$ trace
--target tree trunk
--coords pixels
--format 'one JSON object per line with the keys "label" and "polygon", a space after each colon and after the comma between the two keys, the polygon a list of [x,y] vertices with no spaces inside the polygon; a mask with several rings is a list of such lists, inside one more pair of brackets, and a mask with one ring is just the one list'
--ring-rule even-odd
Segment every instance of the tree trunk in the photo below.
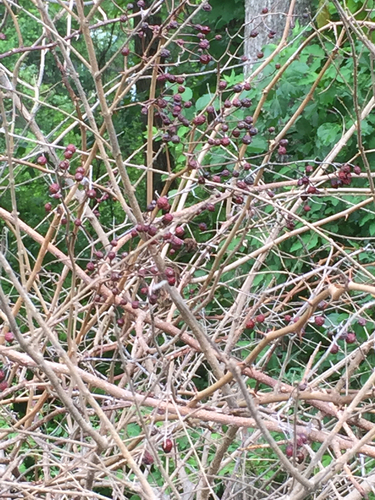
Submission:
{"label": "tree trunk", "polygon": [[[257,55],[265,44],[277,42],[282,36],[285,25],[285,20],[292,0],[245,0],[245,36],[244,55],[249,59],[248,72],[257,59]],[[297,0],[293,14],[293,21],[290,28],[294,27],[296,19],[302,24],[306,23],[310,18],[310,13],[312,0]],[[268,13],[262,14],[262,9],[268,9]],[[254,37],[255,33],[259,34]]]}

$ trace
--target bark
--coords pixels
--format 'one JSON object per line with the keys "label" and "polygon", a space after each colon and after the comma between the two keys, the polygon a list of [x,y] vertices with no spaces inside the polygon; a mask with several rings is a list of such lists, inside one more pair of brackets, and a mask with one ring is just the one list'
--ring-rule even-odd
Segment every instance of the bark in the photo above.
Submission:
{"label": "bark", "polygon": [[[252,64],[257,61],[257,55],[265,44],[276,43],[281,38],[285,24],[285,18],[290,6],[290,0],[245,0],[245,36],[244,55],[249,59],[248,72],[251,68]],[[311,17],[311,0],[297,0],[294,12],[294,17],[291,28],[293,28],[297,19],[300,24],[306,24]],[[268,14],[262,14],[262,8],[268,8]],[[258,32],[258,35],[254,38],[250,36],[252,32]],[[270,39],[269,35],[273,30],[275,33],[274,37]]]}

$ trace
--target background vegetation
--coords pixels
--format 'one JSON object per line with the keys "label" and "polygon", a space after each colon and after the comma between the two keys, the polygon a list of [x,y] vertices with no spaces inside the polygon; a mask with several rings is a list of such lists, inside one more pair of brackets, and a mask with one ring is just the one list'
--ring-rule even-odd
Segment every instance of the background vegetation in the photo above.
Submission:
{"label": "background vegetation", "polygon": [[252,16],[257,28],[249,35],[252,40],[266,30],[269,44],[244,55],[244,7],[242,1],[204,0],[123,4],[115,1],[75,2],[36,0],[27,4],[4,0],[0,5],[0,272],[0,496],[5,498],[192,499],[266,498],[271,499],[374,498],[375,425],[373,400],[375,260],[374,111],[375,106],[374,47],[375,11],[372,0],[319,1],[298,18],[293,0],[283,18],[283,35],[280,41],[266,23],[279,9],[260,6]]}

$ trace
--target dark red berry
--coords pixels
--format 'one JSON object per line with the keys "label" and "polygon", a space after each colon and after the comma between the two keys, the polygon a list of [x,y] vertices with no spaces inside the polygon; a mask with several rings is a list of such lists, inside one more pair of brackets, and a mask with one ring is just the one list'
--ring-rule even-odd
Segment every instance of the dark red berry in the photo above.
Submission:
{"label": "dark red berry", "polygon": [[198,126],[204,124],[206,120],[206,117],[203,115],[199,115],[193,119],[193,124]]}
{"label": "dark red berry", "polygon": [[172,449],[173,445],[173,443],[171,439],[165,439],[162,445],[163,450],[165,453],[169,453]]}
{"label": "dark red berry", "polygon": [[49,192],[50,194],[54,194],[59,193],[60,189],[60,185],[58,183],[54,183],[49,186]]}
{"label": "dark red berry", "polygon": [[333,344],[332,344],[330,349],[330,353],[335,354],[338,352],[339,348],[339,346],[335,343]]}
{"label": "dark red berry", "polygon": [[308,440],[306,434],[302,433],[297,436],[297,444],[298,446],[302,446],[303,444],[307,444]]}
{"label": "dark red berry", "polygon": [[0,370],[0,381],[3,381],[5,377],[5,372],[2,370]]}
{"label": "dark red berry", "polygon": [[107,258],[111,261],[112,260],[116,257],[116,253],[112,251],[108,252]]}
{"label": "dark red berry", "polygon": [[91,199],[95,199],[96,197],[96,193],[95,189],[88,189],[86,193],[87,197]]}
{"label": "dark red berry", "polygon": [[178,237],[182,237],[184,235],[185,231],[183,227],[180,226],[176,227],[175,232],[175,233]]}
{"label": "dark red berry", "polygon": [[227,82],[222,80],[220,80],[218,85],[219,89],[220,90],[222,91],[226,89],[227,85]]}
{"label": "dark red berry", "polygon": [[265,320],[265,316],[264,314],[260,314],[256,316],[256,322],[261,323],[263,323]]}
{"label": "dark red berry", "polygon": [[95,270],[95,266],[94,262],[88,262],[86,266],[87,270],[89,271],[93,271]]}
{"label": "dark red berry", "polygon": [[174,277],[175,273],[174,269],[170,267],[167,267],[165,270],[165,274],[167,278],[172,277]]}
{"label": "dark red berry", "polygon": [[353,332],[348,332],[346,336],[345,340],[347,344],[351,344],[355,343],[357,339],[356,338],[356,334]]}
{"label": "dark red berry", "polygon": [[5,333],[4,337],[6,342],[11,343],[15,340],[15,338],[13,332],[9,331]]}
{"label": "dark red berry", "polygon": [[74,154],[76,151],[76,146],[72,144],[68,144],[66,147],[66,150],[68,150],[72,152]]}
{"label": "dark red berry", "polygon": [[163,196],[159,197],[156,203],[157,207],[161,209],[165,209],[169,204],[168,202],[168,198],[166,196]]}
{"label": "dark red berry", "polygon": [[289,457],[289,458],[293,456],[293,452],[294,452],[293,446],[292,444],[288,444],[286,447],[286,448],[285,452],[287,457]]}
{"label": "dark red berry", "polygon": [[278,154],[281,155],[285,155],[287,152],[286,148],[282,146],[281,145],[278,149]]}
{"label": "dark red berry", "polygon": [[316,325],[319,326],[323,326],[325,321],[325,318],[322,316],[315,316],[314,320]]}
{"label": "dark red berry", "polygon": [[202,54],[199,59],[202,64],[207,65],[212,60],[212,56],[208,54]]}
{"label": "dark red berry", "polygon": [[152,465],[154,463],[154,459],[150,453],[146,450],[145,449],[142,459],[142,463],[145,465]]}
{"label": "dark red berry", "polygon": [[139,307],[139,302],[138,300],[134,300],[133,302],[132,300],[131,307],[134,309],[138,309]]}
{"label": "dark red berry", "polygon": [[44,207],[46,212],[50,212],[52,209],[52,204],[49,202],[45,204]]}
{"label": "dark red berry", "polygon": [[247,329],[253,329],[255,325],[255,323],[253,319],[248,319],[245,325],[246,330]]}
{"label": "dark red berry", "polygon": [[173,215],[169,213],[168,213],[164,215],[162,219],[163,224],[169,224],[173,219]]}
{"label": "dark red berry", "polygon": [[316,194],[318,191],[316,187],[312,185],[310,185],[307,190],[307,193],[310,194]]}
{"label": "dark red berry", "polygon": [[122,48],[121,53],[124,56],[128,56],[130,52],[130,49],[126,46]]}
{"label": "dark red berry", "polygon": [[7,389],[8,387],[8,383],[7,381],[4,381],[0,382],[0,392],[1,392]]}
{"label": "dark red berry", "polygon": [[296,461],[299,465],[300,464],[304,461],[305,456],[303,452],[303,450],[302,452],[301,450],[297,452],[296,457]]}
{"label": "dark red berry", "polygon": [[287,322],[290,322],[292,318],[290,318],[292,317],[288,314],[284,316],[284,320]]}
{"label": "dark red berry", "polygon": [[44,155],[39,157],[38,156],[37,162],[39,165],[43,165],[47,164],[47,159]]}
{"label": "dark red berry", "polygon": [[74,153],[71,151],[73,150],[67,149],[64,152],[64,157],[67,159],[73,158],[72,157]]}
{"label": "dark red berry", "polygon": [[59,167],[61,170],[65,170],[65,171],[69,169],[70,164],[69,160],[64,160],[59,163]]}

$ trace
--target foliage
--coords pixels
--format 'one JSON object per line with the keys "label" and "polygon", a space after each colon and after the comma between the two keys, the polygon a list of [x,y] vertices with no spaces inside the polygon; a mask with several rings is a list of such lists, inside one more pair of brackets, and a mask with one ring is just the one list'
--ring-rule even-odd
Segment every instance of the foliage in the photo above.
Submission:
{"label": "foliage", "polygon": [[[1,496],[37,492],[40,498],[77,496],[98,498],[230,498],[244,489],[249,498],[316,498],[344,496],[350,491],[370,493],[374,455],[371,443],[374,423],[372,393],[374,286],[374,127],[372,2],[319,2],[307,26],[295,18],[286,44],[270,36],[261,53],[243,55],[242,2],[203,1],[125,5],[107,0],[73,6],[40,0],[34,5],[1,4],[0,111],[2,117],[0,171],[0,286],[1,426],[5,473],[0,480]],[[264,30],[270,13],[265,7],[256,13]]]}

